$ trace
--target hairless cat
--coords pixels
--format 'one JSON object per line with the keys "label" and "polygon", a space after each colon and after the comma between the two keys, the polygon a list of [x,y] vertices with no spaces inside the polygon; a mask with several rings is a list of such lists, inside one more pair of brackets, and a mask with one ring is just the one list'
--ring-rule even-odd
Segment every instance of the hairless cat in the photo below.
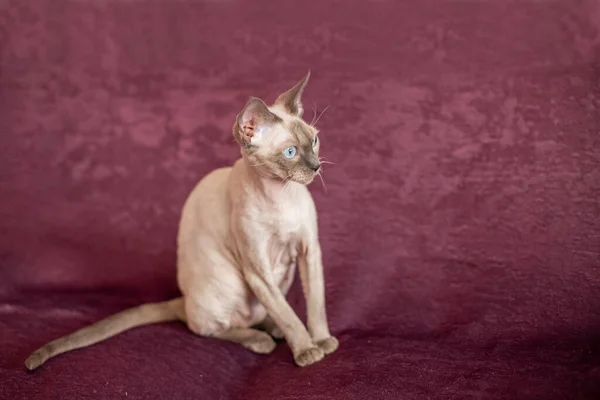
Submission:
{"label": "hairless cat", "polygon": [[[182,211],[177,241],[177,280],[183,296],[169,301],[145,304],[118,313],[73,333],[50,342],[34,352],[24,363],[32,371],[53,356],[94,344],[134,327],[166,321],[184,321],[194,334],[235,342],[254,352],[264,354],[272,352],[276,345],[274,338],[285,338],[291,349],[297,366],[306,366],[319,361],[338,348],[338,340],[330,334],[326,315],[323,271],[315,205],[307,187],[320,171],[318,130],[302,119],[303,110],[301,96],[310,76],[310,71],[299,83],[278,97],[272,107],[253,97],[236,117],[232,132],[241,149],[241,158],[231,167],[214,170],[201,180],[188,197]],[[293,280],[297,264],[307,305],[307,323],[305,327],[285,298]]]}

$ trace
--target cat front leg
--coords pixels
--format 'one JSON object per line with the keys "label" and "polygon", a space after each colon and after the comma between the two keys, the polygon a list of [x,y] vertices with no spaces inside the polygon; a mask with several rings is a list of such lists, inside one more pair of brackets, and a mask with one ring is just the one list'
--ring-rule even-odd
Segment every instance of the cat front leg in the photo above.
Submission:
{"label": "cat front leg", "polygon": [[330,334],[327,319],[325,300],[325,293],[321,247],[316,239],[311,244],[307,245],[299,258],[299,271],[307,307],[307,328],[314,342],[327,354],[333,353],[338,348],[339,344],[338,340]]}
{"label": "cat front leg", "polygon": [[261,257],[260,260],[254,260],[249,263],[249,266],[244,268],[244,275],[248,284],[258,299],[265,308],[269,315],[281,330],[293,353],[296,365],[303,367],[320,361],[324,356],[324,351],[314,343],[309,333],[304,325],[287,301],[281,290],[275,282],[271,272],[267,257]]}

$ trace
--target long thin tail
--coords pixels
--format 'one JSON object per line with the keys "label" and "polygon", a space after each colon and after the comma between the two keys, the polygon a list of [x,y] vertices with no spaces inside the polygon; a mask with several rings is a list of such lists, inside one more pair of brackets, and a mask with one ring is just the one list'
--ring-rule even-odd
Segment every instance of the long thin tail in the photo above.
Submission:
{"label": "long thin tail", "polygon": [[183,298],[181,297],[169,301],[145,304],[120,312],[70,334],[50,342],[46,344],[31,354],[25,362],[25,366],[30,370],[35,369],[54,356],[73,350],[89,346],[97,343],[130,329],[141,326],[156,323],[170,321],[185,320],[183,305]]}

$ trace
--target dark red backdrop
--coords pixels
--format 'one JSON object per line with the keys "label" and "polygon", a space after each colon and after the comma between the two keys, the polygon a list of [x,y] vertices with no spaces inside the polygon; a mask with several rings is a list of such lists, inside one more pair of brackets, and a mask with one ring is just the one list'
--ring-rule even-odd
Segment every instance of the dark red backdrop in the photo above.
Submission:
{"label": "dark red backdrop", "polygon": [[[277,2],[129,0],[0,0],[0,398],[5,399],[405,399],[597,399],[600,394],[600,3],[594,0],[446,0]],[[95,347],[61,356],[30,375],[21,365],[27,354],[48,340],[141,301],[165,299],[175,295],[175,238],[180,208],[195,182],[210,170],[232,163],[239,153],[230,134],[234,116],[252,94],[270,101],[310,70],[314,73],[305,95],[307,116],[330,105],[320,121],[323,156],[338,164],[325,168],[327,195],[318,183],[311,187],[319,210],[331,328],[341,341],[339,352],[307,370],[296,368],[285,344],[271,356],[257,357],[235,345],[195,337],[175,323],[133,330]],[[289,299],[302,311],[302,298],[296,285]]]}

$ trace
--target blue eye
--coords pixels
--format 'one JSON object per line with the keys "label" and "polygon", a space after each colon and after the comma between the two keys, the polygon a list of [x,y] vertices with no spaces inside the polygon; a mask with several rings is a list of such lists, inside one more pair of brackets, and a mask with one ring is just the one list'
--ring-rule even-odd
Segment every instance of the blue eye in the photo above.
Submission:
{"label": "blue eye", "polygon": [[312,146],[315,147],[317,143],[318,139],[316,135],[315,136],[313,140]]}
{"label": "blue eye", "polygon": [[296,148],[295,146],[291,146],[282,151],[286,158],[290,159],[293,158],[296,154]]}

